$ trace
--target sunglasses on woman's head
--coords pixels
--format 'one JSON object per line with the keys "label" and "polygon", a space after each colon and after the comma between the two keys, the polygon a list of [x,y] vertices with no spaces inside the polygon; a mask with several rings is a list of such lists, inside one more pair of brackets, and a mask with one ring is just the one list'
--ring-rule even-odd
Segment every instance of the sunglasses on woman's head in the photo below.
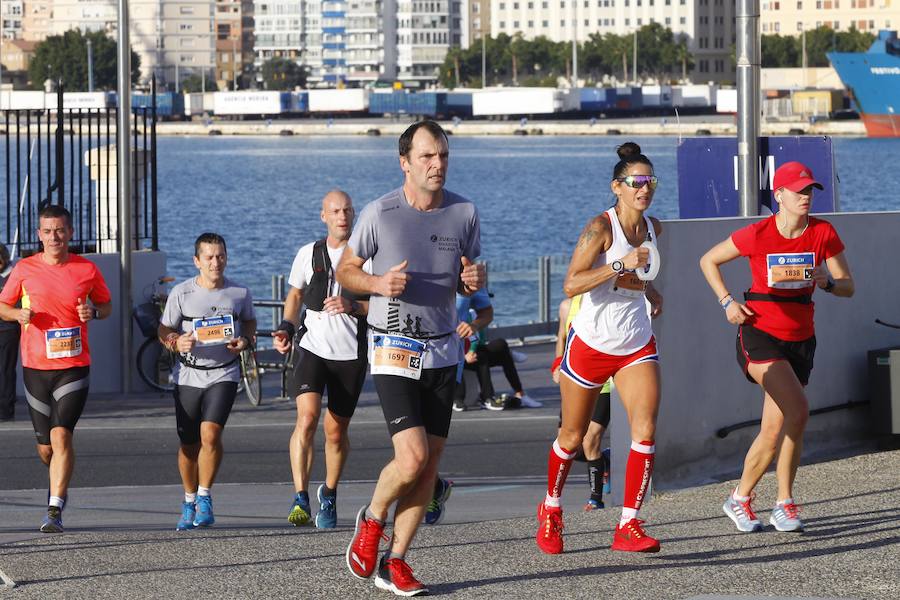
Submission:
{"label": "sunglasses on woman's head", "polygon": [[617,178],[614,180],[621,182],[630,187],[635,189],[639,189],[646,185],[649,185],[650,190],[655,190],[658,184],[658,178],[654,175],[631,175]]}

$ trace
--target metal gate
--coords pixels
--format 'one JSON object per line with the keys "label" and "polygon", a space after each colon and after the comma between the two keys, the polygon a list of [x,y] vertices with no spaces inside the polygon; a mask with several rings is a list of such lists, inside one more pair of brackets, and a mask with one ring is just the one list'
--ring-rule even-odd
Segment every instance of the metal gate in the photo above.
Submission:
{"label": "metal gate", "polygon": [[[56,94],[4,92],[6,109],[0,111],[0,125],[3,137],[0,146],[5,167],[0,187],[5,199],[0,216],[0,241],[6,244],[13,257],[24,257],[40,250],[40,243],[36,234],[38,212],[49,204],[64,205],[71,213],[75,232],[70,247],[77,253],[119,252],[116,151],[119,133],[116,126],[118,111],[113,93],[91,95],[88,107],[75,105],[87,95],[66,95],[61,83]],[[131,249],[158,249],[157,218],[156,99],[154,80],[151,107],[132,107],[132,218]]]}

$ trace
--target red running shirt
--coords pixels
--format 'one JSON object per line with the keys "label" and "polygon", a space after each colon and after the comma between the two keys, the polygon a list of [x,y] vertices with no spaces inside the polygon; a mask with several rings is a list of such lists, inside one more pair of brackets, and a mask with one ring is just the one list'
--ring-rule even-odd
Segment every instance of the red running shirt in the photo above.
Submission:
{"label": "red running shirt", "polygon": [[[733,232],[731,238],[741,255],[748,257],[752,276],[751,292],[783,296],[798,296],[811,295],[816,287],[809,272],[825,260],[842,252],[845,247],[831,224],[826,221],[810,216],[808,227],[799,238],[787,239],[780,234],[774,215]],[[748,320],[749,324],[777,338],[787,341],[800,341],[814,336],[814,303],[806,304],[764,301],[747,301],[747,307],[756,314]]]}
{"label": "red running shirt", "polygon": [[21,337],[22,363],[24,367],[43,370],[56,370],[90,365],[87,324],[80,321],[76,309],[79,298],[83,304],[89,297],[94,304],[103,304],[111,301],[111,295],[101,273],[94,263],[82,257],[70,254],[66,262],[59,265],[51,265],[44,262],[40,253],[17,262],[0,294],[0,302],[13,307],[20,299],[24,308],[30,308],[35,313],[29,324],[23,327]]}

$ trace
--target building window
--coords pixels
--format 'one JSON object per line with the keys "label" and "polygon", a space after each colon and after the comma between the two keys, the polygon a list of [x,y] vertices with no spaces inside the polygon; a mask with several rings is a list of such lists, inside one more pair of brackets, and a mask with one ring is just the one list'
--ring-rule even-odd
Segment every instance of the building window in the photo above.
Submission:
{"label": "building window", "polygon": [[184,6],[180,7],[180,14],[185,15],[190,15],[194,14],[194,7],[190,6]]}
{"label": "building window", "polygon": [[542,23],[542,27],[544,28],[548,28],[549,26],[549,21],[545,20],[543,20]]}

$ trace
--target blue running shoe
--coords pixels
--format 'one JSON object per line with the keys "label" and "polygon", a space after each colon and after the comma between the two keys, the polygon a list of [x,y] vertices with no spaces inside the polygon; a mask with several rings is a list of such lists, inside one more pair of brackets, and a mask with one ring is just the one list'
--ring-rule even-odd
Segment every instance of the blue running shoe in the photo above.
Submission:
{"label": "blue running shoe", "polygon": [[336,496],[327,497],[323,495],[324,483],[318,487],[317,496],[320,506],[315,518],[315,526],[318,528],[335,528],[337,523],[336,504]]}
{"label": "blue running shoe", "polygon": [[605,508],[605,505],[602,500],[598,500],[590,497],[583,508],[583,510],[586,512],[597,510]]}
{"label": "blue running shoe", "polygon": [[193,529],[195,525],[194,521],[196,513],[196,505],[192,502],[183,502],[182,507],[182,515],[176,526],[176,531],[181,531]]}
{"label": "blue running shoe", "polygon": [[196,527],[207,527],[212,525],[216,522],[213,513],[212,501],[211,496],[198,496],[196,502],[196,514],[192,524]]}
{"label": "blue running shoe", "polygon": [[438,478],[438,483],[436,486],[434,495],[432,500],[427,507],[425,517],[425,523],[429,525],[435,525],[439,523],[444,516],[445,510],[445,504],[449,498],[452,491],[453,481]]}
{"label": "blue running shoe", "polygon": [[48,506],[47,513],[43,519],[39,530],[43,533],[61,533],[64,531],[61,517],[62,511],[59,507],[53,506]]}
{"label": "blue running shoe", "polygon": [[305,492],[298,492],[295,496],[294,500],[288,519],[289,522],[295,526],[302,526],[309,522],[311,517],[311,512],[308,494]]}
{"label": "blue running shoe", "polygon": [[604,462],[603,481],[602,479],[603,485],[602,489],[603,493],[607,495],[611,493],[611,486],[610,482],[611,478],[610,474],[611,472],[611,467],[610,448],[607,448],[602,451],[602,455]]}

